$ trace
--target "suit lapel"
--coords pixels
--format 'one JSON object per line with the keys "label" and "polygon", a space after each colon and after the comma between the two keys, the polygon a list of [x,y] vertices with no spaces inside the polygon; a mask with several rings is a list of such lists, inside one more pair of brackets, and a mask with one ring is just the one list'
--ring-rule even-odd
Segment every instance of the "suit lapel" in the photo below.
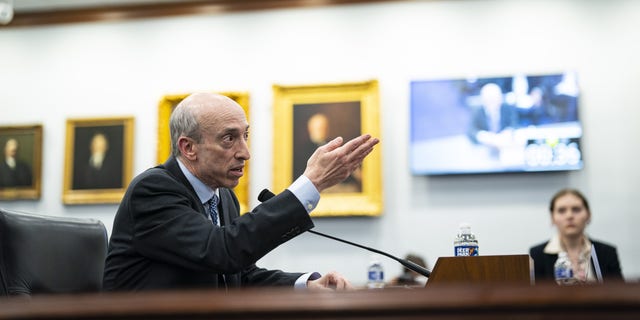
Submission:
{"label": "suit lapel", "polygon": [[[200,204],[200,201],[193,187],[185,176],[182,172],[175,157],[171,155],[166,162],[158,167],[163,168],[180,183],[189,189],[191,195],[194,203]],[[200,213],[206,216],[209,214],[203,209],[205,208],[201,205],[198,205],[194,207],[196,207]]]}
{"label": "suit lapel", "polygon": [[238,216],[237,209],[233,206],[234,201],[230,190],[225,188],[220,188],[219,191],[221,202],[221,210],[220,214],[222,217],[225,224],[229,224]]}

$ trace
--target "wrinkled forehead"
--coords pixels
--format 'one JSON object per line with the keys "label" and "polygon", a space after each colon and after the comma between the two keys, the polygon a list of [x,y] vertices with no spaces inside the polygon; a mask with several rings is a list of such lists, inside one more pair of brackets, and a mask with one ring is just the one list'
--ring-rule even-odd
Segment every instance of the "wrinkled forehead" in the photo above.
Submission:
{"label": "wrinkled forehead", "polygon": [[201,104],[198,109],[198,119],[202,129],[210,133],[232,130],[230,129],[245,131],[249,125],[243,109],[234,101],[228,98],[224,99],[220,99],[214,103]]}

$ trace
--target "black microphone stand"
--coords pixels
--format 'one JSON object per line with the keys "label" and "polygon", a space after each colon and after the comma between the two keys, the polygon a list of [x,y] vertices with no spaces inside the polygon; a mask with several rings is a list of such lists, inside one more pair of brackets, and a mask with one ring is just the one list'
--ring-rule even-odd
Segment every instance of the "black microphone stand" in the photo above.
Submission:
{"label": "black microphone stand", "polygon": [[392,259],[398,262],[409,269],[418,273],[428,278],[432,272],[425,268],[410,261],[403,259],[401,259],[385,252],[375,249],[354,243],[349,241],[338,238],[319,232],[311,230],[308,230],[308,232],[328,238],[334,240],[349,244],[369,251],[383,255]]}
{"label": "black microphone stand", "polygon": [[[410,261],[403,259],[401,259],[385,252],[358,244],[332,236],[312,230],[308,230],[308,232],[341,242],[361,248],[375,253],[383,255],[392,259],[398,262],[407,268],[420,274],[428,278],[432,272],[425,268]],[[263,189],[258,196],[258,201],[263,202],[275,196],[274,193],[267,189]]]}

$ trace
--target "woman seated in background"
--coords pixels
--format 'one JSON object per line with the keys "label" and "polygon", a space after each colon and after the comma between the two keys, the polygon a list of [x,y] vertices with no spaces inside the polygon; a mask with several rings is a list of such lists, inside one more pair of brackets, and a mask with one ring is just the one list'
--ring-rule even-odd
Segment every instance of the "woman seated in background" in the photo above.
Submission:
{"label": "woman seated in background", "polygon": [[573,189],[562,189],[552,197],[550,204],[551,222],[556,226],[558,233],[548,241],[531,248],[530,254],[534,261],[535,273],[536,280],[554,280],[554,265],[559,253],[563,251],[567,253],[572,265],[574,278],[580,283],[591,283],[614,279],[622,280],[622,274],[618,258],[616,247],[588,238],[584,231],[592,218],[587,199],[578,191]]}

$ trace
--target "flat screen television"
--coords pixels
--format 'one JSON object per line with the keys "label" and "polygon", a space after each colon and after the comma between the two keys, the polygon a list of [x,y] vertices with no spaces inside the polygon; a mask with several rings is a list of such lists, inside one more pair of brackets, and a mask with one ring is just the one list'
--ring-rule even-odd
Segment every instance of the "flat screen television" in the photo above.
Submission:
{"label": "flat screen television", "polygon": [[578,170],[583,167],[581,144],[582,128],[578,115],[578,104],[579,88],[575,71],[556,74],[542,75],[517,75],[502,77],[432,80],[411,81],[410,113],[410,168],[413,175],[437,175],[509,172],[560,171]]}

